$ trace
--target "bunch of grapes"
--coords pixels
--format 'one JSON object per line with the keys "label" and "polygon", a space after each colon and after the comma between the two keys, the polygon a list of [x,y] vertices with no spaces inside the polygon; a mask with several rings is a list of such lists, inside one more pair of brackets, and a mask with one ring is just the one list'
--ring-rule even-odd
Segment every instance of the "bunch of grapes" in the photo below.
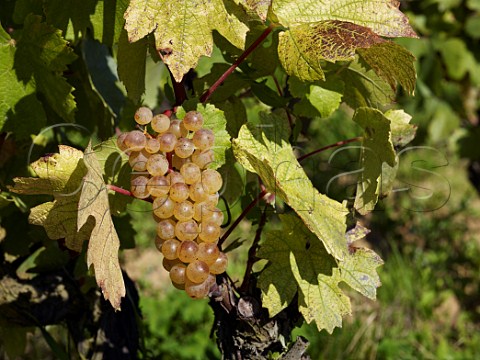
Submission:
{"label": "bunch of grapes", "polygon": [[[131,180],[131,193],[139,199],[153,199],[153,212],[157,225],[157,235],[154,243],[164,257],[163,266],[169,273],[171,281],[176,288],[184,289],[191,298],[202,298],[208,295],[211,287],[215,282],[215,275],[224,272],[227,266],[227,257],[217,246],[224,217],[222,212],[217,207],[222,180],[221,175],[215,170],[207,168],[214,159],[213,147],[215,138],[211,130],[203,128],[204,119],[199,112],[191,111],[187,113],[182,121],[160,114],[154,116],[150,108],[142,107],[135,112],[135,120],[140,126],[145,126],[144,131],[136,130],[121,134],[117,141],[117,146],[129,156],[129,163],[134,171]],[[147,130],[148,124],[155,134],[151,135]]]}

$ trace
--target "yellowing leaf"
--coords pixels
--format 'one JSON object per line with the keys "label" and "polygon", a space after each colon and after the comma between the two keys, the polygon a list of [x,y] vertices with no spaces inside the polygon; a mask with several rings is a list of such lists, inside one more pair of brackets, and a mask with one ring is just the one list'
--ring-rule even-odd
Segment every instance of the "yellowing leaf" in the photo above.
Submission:
{"label": "yellowing leaf", "polygon": [[381,179],[383,166],[384,163],[391,167],[395,167],[396,163],[396,155],[391,141],[390,124],[390,120],[387,118],[378,110],[370,108],[358,108],[353,119],[356,122],[364,129],[361,157],[361,161],[363,167],[360,180],[357,186],[357,192],[354,206],[360,214],[364,215],[373,210],[378,199],[379,194],[383,192],[381,188],[382,183]]}
{"label": "yellowing leaf", "polygon": [[306,0],[302,1],[294,0],[274,0],[272,3],[272,11],[276,16],[281,24],[289,27],[297,25],[329,20],[337,20],[351,23],[369,28],[379,35],[387,37],[417,37],[412,28],[408,23],[408,19],[399,9],[399,1],[395,0],[327,0],[322,1],[312,0]]}
{"label": "yellowing leaf", "polygon": [[245,38],[248,28],[239,18],[245,16],[241,8],[229,1],[215,0],[176,1],[172,0],[132,0],[124,16],[126,20],[125,28],[128,33],[129,41],[134,42],[154,31],[156,47],[178,83],[185,74],[197,65],[200,56],[210,56],[213,48],[212,30],[216,30],[236,47],[243,48],[245,44]]}
{"label": "yellowing leaf", "polygon": [[376,299],[376,290],[381,284],[376,268],[382,265],[383,263],[382,259],[372,250],[365,248],[356,248],[352,247],[352,253],[341,262],[340,269],[341,280],[345,282],[352,288],[371,299]]}
{"label": "yellowing leaf", "polygon": [[242,126],[237,139],[233,140],[233,147],[236,158],[245,168],[258,174],[269,191],[273,192],[290,206],[300,216],[307,226],[323,243],[328,252],[338,259],[343,259],[347,252],[347,244],[344,236],[346,231],[345,218],[347,211],[345,206],[318,192],[314,187],[297,160],[288,139],[290,131],[288,120],[285,115],[261,114],[260,118],[261,123],[257,125],[249,123]]}
{"label": "yellowing leaf", "polygon": [[262,305],[268,309],[271,317],[275,316],[290,303],[298,289],[298,284],[295,278],[290,261],[291,253],[302,265],[302,277],[315,278],[320,273],[330,274],[335,263],[331,255],[327,253],[324,247],[295,215],[281,215],[282,230],[265,231],[265,238],[257,253],[258,257],[269,260],[268,264],[260,274],[258,284],[262,292]]}
{"label": "yellowing leaf", "polygon": [[361,48],[367,48],[375,44],[384,42],[384,40],[370,29],[351,23],[332,20],[334,21],[322,21],[317,23],[300,25],[293,27],[288,31],[280,33],[278,51],[281,62],[287,73],[294,75],[304,81],[324,80],[323,71],[320,64],[320,60],[326,60],[331,62],[353,60],[356,54],[356,49]]}
{"label": "yellowing leaf", "polygon": [[84,178],[81,195],[78,204],[78,230],[87,222],[94,220],[95,224],[91,234],[87,252],[87,267],[94,266],[96,280],[106,300],[108,300],[116,310],[120,310],[121,298],[125,296],[125,286],[123,279],[118,257],[120,242],[112,221],[109,206],[107,188],[103,180],[101,165],[97,159],[90,145],[85,149],[84,162],[88,169],[88,173]]}
{"label": "yellowing leaf", "polygon": [[[270,316],[274,316],[290,304],[297,292],[299,310],[307,322],[315,321],[319,330],[326,329],[330,334],[335,327],[342,327],[342,317],[351,312],[350,300],[339,287],[340,282],[344,282],[367,297],[374,299],[376,295],[376,289],[380,284],[379,277],[375,269],[384,263],[372,250],[350,247],[350,252],[345,257],[343,261],[337,261],[327,253],[324,247],[295,215],[280,215],[282,229],[270,231],[264,229],[264,238],[256,255],[269,261],[259,276],[258,284],[262,292],[262,305],[268,309]],[[367,229],[358,225],[346,234],[349,243],[359,239],[367,233]]]}
{"label": "yellowing leaf", "polygon": [[342,327],[342,318],[344,315],[351,314],[351,307],[349,299],[337,285],[341,280],[338,269],[334,268],[331,277],[320,273],[317,278],[303,278],[300,272],[299,264],[301,264],[292,253],[290,257],[292,269],[296,280],[298,281],[300,290],[299,297],[299,309],[307,323],[315,322],[319,330],[325,329],[331,334],[335,327]]}
{"label": "yellowing leaf", "polygon": [[15,185],[10,191],[22,194],[33,195],[42,194],[53,195],[54,201],[41,204],[31,209],[29,223],[44,227],[48,237],[54,240],[65,238],[66,246],[71,249],[80,253],[83,242],[89,238],[92,224],[87,224],[77,232],[77,207],[82,187],[82,180],[87,170],[82,161],[83,153],[76,149],[63,145],[59,145],[59,153],[42,157],[30,165],[40,178],[14,178]]}

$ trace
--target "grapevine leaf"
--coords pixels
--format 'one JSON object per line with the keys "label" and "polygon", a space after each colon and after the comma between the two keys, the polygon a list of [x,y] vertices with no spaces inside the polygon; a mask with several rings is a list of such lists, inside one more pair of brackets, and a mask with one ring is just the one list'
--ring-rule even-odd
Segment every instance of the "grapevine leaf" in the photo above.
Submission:
{"label": "grapevine leaf", "polygon": [[308,324],[314,320],[319,330],[325,329],[331,334],[335,327],[342,327],[342,316],[351,314],[351,307],[349,299],[338,286],[341,279],[338,269],[334,268],[331,276],[320,273],[317,277],[303,277],[301,270],[297,264],[302,265],[301,259],[296,259],[294,254],[290,254],[290,258],[292,270],[301,290],[299,294],[299,309]]}
{"label": "grapevine leaf", "polygon": [[[105,183],[115,185],[121,188],[128,189],[130,186],[130,182],[132,170],[128,162],[128,156],[116,146],[116,137],[113,137],[95,146],[95,154],[97,159],[101,166],[103,178]],[[120,216],[125,210],[127,205],[133,201],[132,197],[117,193],[113,194],[109,193],[110,210],[113,216]]]}
{"label": "grapevine leaf", "polygon": [[361,107],[380,107],[393,101],[395,95],[390,86],[384,81],[372,70],[366,70],[356,61],[354,61],[346,68],[339,72],[340,73],[333,78],[339,78],[345,83],[343,99],[348,105],[355,109]]}
{"label": "grapevine leaf", "polygon": [[417,126],[410,124],[411,116],[402,110],[389,110],[384,114],[391,122],[391,133],[392,143],[396,146],[404,146],[411,142],[414,138],[417,130]]}
{"label": "grapevine leaf", "polygon": [[134,43],[129,43],[128,40],[126,31],[122,31],[119,39],[117,60],[118,64],[118,76],[125,86],[128,96],[134,103],[138,103],[142,95],[145,91],[145,83],[146,61],[147,46],[146,39],[142,39]]}
{"label": "grapevine leaf", "polygon": [[370,233],[370,230],[366,228],[359,223],[357,223],[355,227],[347,231],[346,235],[347,242],[349,246],[355,242],[365,237],[366,235]]}
{"label": "grapevine leaf", "polygon": [[[217,109],[214,105],[208,104],[207,105],[197,104],[196,110],[202,114],[204,119],[204,127],[213,131],[215,135],[214,147],[212,149],[215,155],[215,160],[208,166],[211,168],[216,169],[225,163],[225,151],[231,146],[230,137],[226,129],[226,119],[222,110]],[[183,119],[186,113],[183,108],[179,108],[176,115],[179,119]]]}
{"label": "grapevine leaf", "polygon": [[289,88],[294,96],[301,99],[295,106],[295,114],[302,116],[313,117],[321,115],[320,116],[325,118],[329,116],[336,110],[337,110],[342,100],[344,88],[343,80],[329,78],[324,82],[319,81],[310,84],[304,83],[292,76],[289,80]]}
{"label": "grapevine leaf", "polygon": [[15,34],[16,39],[15,68],[18,79],[26,83],[34,80],[37,91],[41,92],[45,97],[48,103],[57,114],[66,120],[73,121],[76,105],[72,93],[73,89],[62,76],[67,67],[76,57],[71,48],[67,47],[67,43],[62,37],[60,31],[41,21],[41,17],[33,15],[29,15],[25,20],[24,29]]}
{"label": "grapevine leaf", "polygon": [[39,178],[14,178],[15,186],[10,190],[20,194],[35,195],[42,194],[53,195],[54,201],[44,203],[32,208],[29,217],[29,223],[44,227],[48,237],[55,240],[65,238],[67,248],[81,252],[83,242],[90,237],[91,224],[87,224],[77,232],[77,212],[81,189],[82,179],[86,172],[82,159],[83,153],[71,147],[60,145],[58,154],[43,157],[30,165]]}
{"label": "grapevine leaf", "polygon": [[348,284],[351,287],[365,296],[374,300],[376,297],[376,290],[381,284],[376,268],[382,265],[383,263],[382,259],[372,250],[365,248],[354,249],[353,255],[347,256],[345,260],[341,262],[340,268],[341,280]]}
{"label": "grapevine leaf", "polygon": [[245,8],[256,13],[261,20],[264,21],[266,20],[268,14],[269,8],[272,2],[272,0],[235,0],[238,4],[238,2],[242,4]]}
{"label": "grapevine leaf", "polygon": [[296,26],[285,32],[280,33],[278,52],[280,60],[287,73],[295,76],[304,81],[324,80],[325,78],[321,64],[322,59],[332,62],[354,60],[357,49],[366,48],[386,41],[374,33],[371,29],[350,23],[339,21],[322,21],[314,24],[307,24]]}
{"label": "grapevine leaf", "polygon": [[79,33],[84,33],[90,24],[90,15],[95,12],[96,0],[86,0],[82,1],[70,0],[45,0],[44,5],[47,22],[66,33],[70,21],[73,27],[73,32],[76,38]]}
{"label": "grapevine leaf", "polygon": [[158,51],[162,53],[163,60],[172,73],[176,81],[180,82],[184,74],[197,65],[200,56],[210,56],[213,49],[212,31],[216,30],[236,47],[243,48],[245,44],[245,38],[248,28],[239,18],[246,15],[235,4],[219,0],[204,0],[179,2],[172,0],[132,0],[125,14],[126,23],[125,28],[128,33],[130,42],[135,42],[154,31],[156,47]]}
{"label": "grapevine leaf", "polygon": [[218,170],[222,176],[223,182],[222,190],[220,191],[220,195],[223,196],[230,206],[233,207],[236,203],[244,192],[246,182],[245,173],[244,169],[235,160],[233,154],[230,149],[226,154],[226,161]]}
{"label": "grapevine leaf", "polygon": [[26,137],[32,133],[35,133],[43,127],[46,122],[46,116],[42,106],[35,96],[35,84],[33,80],[25,82],[20,81],[13,70],[15,61],[16,43],[4,30],[0,25],[0,131],[6,125],[8,130],[13,130],[17,136]]}
{"label": "grapevine leaf", "polygon": [[408,23],[408,19],[399,9],[400,2],[396,0],[326,0],[321,2],[314,0],[297,1],[295,0],[274,0],[272,3],[272,12],[278,19],[281,24],[288,27],[295,25],[315,23],[320,21],[335,20],[352,23],[361,26],[369,28],[377,34],[386,37],[418,37]]}
{"label": "grapevine leaf", "polygon": [[129,1],[127,0],[105,0],[96,2],[94,13],[90,17],[90,22],[94,38],[100,42],[110,47],[119,41],[120,35],[123,30],[125,22],[123,15],[128,5]]}
{"label": "grapevine leaf", "polygon": [[410,52],[400,45],[389,41],[387,42],[379,43],[369,48],[362,48],[357,50],[360,55],[365,62],[382,78],[395,90],[397,82],[404,88],[407,93],[413,95],[416,81],[416,71],[414,66],[415,58]]}
{"label": "grapevine leaf", "polygon": [[267,265],[259,275],[258,284],[262,292],[262,305],[268,309],[271,317],[275,316],[291,302],[298,288],[298,285],[290,263],[290,254],[294,254],[295,258],[302,263],[302,270],[306,271],[305,275],[302,271],[302,277],[316,277],[316,274],[323,273],[331,273],[331,268],[335,266],[335,262],[332,257],[326,252],[324,247],[296,216],[292,215],[281,215],[282,225],[282,230],[265,231],[265,238],[257,253],[258,257],[269,261]]}
{"label": "grapevine leaf", "polygon": [[346,228],[345,221],[346,210],[345,206],[318,192],[314,187],[297,160],[288,139],[290,132],[288,120],[284,114],[279,115],[262,113],[260,117],[261,123],[256,125],[249,123],[242,126],[237,139],[233,140],[234,153],[238,161],[248,170],[258,174],[267,188],[294,209],[307,226],[323,243],[328,252],[338,259],[344,258],[347,250],[346,241],[344,236]]}
{"label": "grapevine leaf", "polygon": [[119,262],[118,254],[120,242],[111,218],[108,199],[108,192],[103,179],[101,165],[92,149],[90,144],[85,150],[84,159],[88,172],[84,179],[82,190],[78,204],[78,230],[86,223],[94,219],[95,225],[92,231],[87,252],[87,267],[94,266],[95,276],[97,283],[101,289],[105,299],[109,301],[116,310],[120,310],[121,298],[125,296],[125,287]]}
{"label": "grapevine leaf", "polygon": [[391,141],[390,120],[387,118],[378,110],[370,108],[358,108],[355,114],[353,120],[361,126],[364,130],[361,158],[362,168],[361,178],[357,186],[357,193],[354,206],[362,216],[373,210],[380,194],[382,182],[381,181],[383,162],[393,168],[396,164],[396,158],[394,149]]}

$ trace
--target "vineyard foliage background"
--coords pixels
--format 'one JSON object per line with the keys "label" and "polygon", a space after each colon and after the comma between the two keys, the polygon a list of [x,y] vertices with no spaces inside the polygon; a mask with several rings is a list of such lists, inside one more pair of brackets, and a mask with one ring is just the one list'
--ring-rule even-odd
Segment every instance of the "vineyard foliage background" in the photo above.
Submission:
{"label": "vineyard foliage background", "polygon": [[[198,358],[219,356],[214,341],[209,338],[212,316],[204,302],[194,303],[167,288],[159,254],[153,249],[154,223],[148,222],[148,204],[106,190],[105,183],[128,188],[130,172],[112,137],[133,128],[133,114],[140,102],[160,112],[179,104],[177,117],[194,108],[202,112],[217,136],[217,164],[226,181],[225,204],[234,220],[261,190],[259,182],[276,195],[275,204],[256,206],[226,242],[231,261],[228,273],[241,282],[254,230],[261,227],[262,239],[256,255],[263,260],[253,265],[261,295],[253,291],[273,318],[293,302],[308,324],[293,334],[309,335],[311,356],[340,357],[353,353],[359,357],[422,356],[473,358],[478,350],[476,295],[478,291],[478,200],[474,187],[479,188],[478,109],[480,67],[476,50],[480,33],[478,1],[433,1],[403,3],[402,10],[409,15],[415,32],[393,1],[366,1],[361,10],[350,0],[334,1],[337,7],[312,1],[279,1],[267,2],[219,1],[178,4],[172,1],[81,1],[3,1],[0,6],[0,124],[1,128],[0,185],[2,308],[3,348],[12,357],[22,354],[30,332],[48,345],[28,346],[29,355],[51,353],[60,358],[70,356],[68,343],[84,344],[87,354],[102,346],[100,335],[111,316],[124,326],[134,321],[138,334],[112,336],[129,349],[139,348],[144,357]],[[214,93],[206,92],[242,53],[265,33],[265,39]],[[343,148],[332,157],[333,149],[302,160],[302,156],[329,144],[361,136],[364,142]],[[46,293],[61,307],[52,315],[39,306],[31,312],[22,310]],[[383,263],[374,250],[386,258],[379,303],[364,301],[362,295],[374,300],[380,281],[376,268]],[[120,263],[140,288],[141,321],[134,285],[120,270]],[[68,296],[77,295],[80,303],[65,306],[65,296],[57,285],[65,286]],[[104,227],[91,217],[92,208],[110,219]],[[95,320],[76,315],[86,309],[103,314]],[[407,182],[415,195],[398,192],[383,197]],[[353,312],[353,316],[329,337],[321,335],[342,325],[342,316]],[[417,131],[416,151],[402,152]],[[112,306],[123,310],[116,314],[99,295],[97,283]],[[426,170],[412,176],[412,164],[423,161],[420,170]],[[352,209],[362,216],[363,226],[355,224]],[[424,201],[422,189],[431,189],[434,195]],[[358,179],[347,175],[363,167]],[[414,55],[419,75],[415,89]],[[373,230],[365,242],[366,227]],[[265,215],[268,224],[258,226]],[[77,333],[84,326],[89,334]],[[126,292],[128,301],[119,302]]]}

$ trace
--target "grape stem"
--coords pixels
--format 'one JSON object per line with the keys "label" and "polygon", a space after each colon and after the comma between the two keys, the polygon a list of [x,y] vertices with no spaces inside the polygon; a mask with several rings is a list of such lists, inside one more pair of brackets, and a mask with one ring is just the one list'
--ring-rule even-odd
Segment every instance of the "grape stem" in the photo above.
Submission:
{"label": "grape stem", "polygon": [[326,146],[301,156],[297,158],[298,162],[300,162],[309,157],[316,154],[335,147],[344,145],[353,142],[362,141],[364,137],[357,137],[349,139],[340,141]]}
{"label": "grape stem", "polygon": [[217,80],[206,92],[204,92],[200,98],[201,103],[206,103],[211,96],[216,90],[241,63],[260,45],[271,32],[275,26],[272,24],[267,28],[266,28],[262,34],[255,40],[256,41],[249,46],[240,56]]}
{"label": "grape stem", "polygon": [[264,208],[257,228],[255,237],[253,242],[249,249],[248,254],[248,258],[243,280],[243,281],[239,289],[240,293],[244,293],[248,292],[250,284],[250,277],[254,263],[259,259],[256,257],[256,253],[263,229],[266,223],[267,215],[266,207]]}
{"label": "grape stem", "polygon": [[[107,189],[123,195],[129,196],[135,198],[136,198],[133,194],[133,193],[128,190],[121,188],[111,184],[107,184]],[[148,198],[144,199],[140,199],[142,200],[150,202],[152,202],[154,201],[150,199],[152,198]]]}
{"label": "grape stem", "polygon": [[243,219],[253,208],[267,193],[267,189],[260,192],[260,193],[242,212],[232,225],[229,228],[220,239],[218,243],[220,250],[223,243],[238,225]]}

